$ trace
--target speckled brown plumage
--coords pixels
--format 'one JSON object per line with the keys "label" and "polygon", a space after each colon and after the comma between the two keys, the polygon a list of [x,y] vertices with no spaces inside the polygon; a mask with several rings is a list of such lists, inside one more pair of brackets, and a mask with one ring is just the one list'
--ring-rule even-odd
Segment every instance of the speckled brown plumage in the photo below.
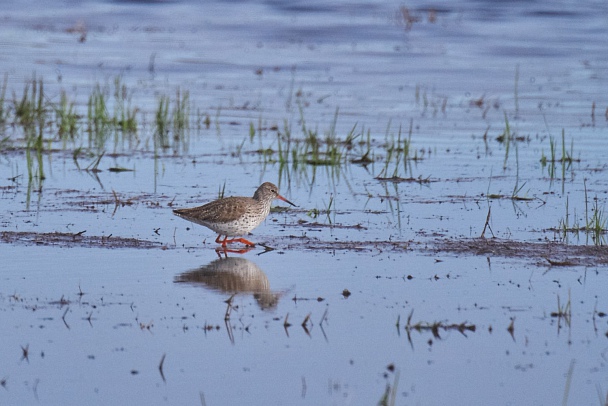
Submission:
{"label": "speckled brown plumage", "polygon": [[[227,243],[239,241],[247,245],[254,246],[251,242],[242,238],[228,240],[228,237],[245,235],[258,226],[269,214],[272,200],[279,199],[296,206],[280,195],[277,186],[267,181],[259,187],[252,197],[229,197],[213,201],[202,206],[184,209],[174,210],[174,214],[189,221],[205,226],[219,234],[216,241],[225,247]],[[221,236],[226,236],[222,241]]]}

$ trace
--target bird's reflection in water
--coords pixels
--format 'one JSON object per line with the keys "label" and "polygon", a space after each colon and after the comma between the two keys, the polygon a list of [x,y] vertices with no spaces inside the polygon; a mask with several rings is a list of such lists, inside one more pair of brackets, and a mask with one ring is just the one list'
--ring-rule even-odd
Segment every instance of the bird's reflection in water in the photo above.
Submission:
{"label": "bird's reflection in water", "polygon": [[264,310],[276,308],[280,295],[271,291],[269,282],[265,273],[253,262],[247,259],[240,257],[228,257],[214,260],[208,264],[195,269],[177,275],[174,280],[177,283],[187,283],[197,285],[201,285],[211,289],[232,294],[233,293],[252,293],[258,304]]}

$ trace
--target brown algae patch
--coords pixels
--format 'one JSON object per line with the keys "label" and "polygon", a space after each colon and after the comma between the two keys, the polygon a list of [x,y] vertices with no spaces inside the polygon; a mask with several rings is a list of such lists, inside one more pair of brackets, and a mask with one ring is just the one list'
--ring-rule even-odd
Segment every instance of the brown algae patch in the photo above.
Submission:
{"label": "brown algae patch", "polygon": [[58,232],[46,233],[5,231],[0,233],[0,241],[4,243],[15,244],[43,246],[49,246],[65,248],[81,247],[96,248],[133,248],[142,249],[163,248],[162,244],[156,242],[132,238],[114,237],[116,236],[87,236],[85,232],[73,233],[62,233]]}
{"label": "brown algae patch", "polygon": [[[399,252],[414,251],[426,254],[452,254],[523,259],[531,261],[538,266],[595,266],[608,264],[608,247],[604,246],[584,245],[570,245],[559,242],[530,242],[499,239],[469,238],[434,238],[422,240],[386,241],[326,241],[312,237],[291,235],[275,241],[281,249],[299,249],[319,251],[328,250],[368,252]],[[289,241],[287,245],[280,247],[280,242]]]}
{"label": "brown algae patch", "polygon": [[608,264],[608,247],[591,245],[570,245],[558,242],[527,242],[497,239],[474,238],[476,239],[443,239],[435,241],[431,249],[437,252],[484,256],[496,256],[508,258],[518,258],[535,260],[537,265],[560,266],[594,266]]}
{"label": "brown algae patch", "polygon": [[[490,239],[478,238],[438,238],[421,240],[367,241],[328,241],[313,237],[288,235],[280,238],[269,238],[264,242],[260,242],[257,246],[284,250],[327,251],[325,250],[368,252],[420,252],[424,254],[450,254],[523,259],[531,261],[538,266],[595,266],[608,264],[608,246],[570,245],[559,242],[535,242],[517,241],[494,238]],[[55,232],[47,233],[4,231],[0,233],[0,243],[45,246],[65,248],[79,247],[94,248],[168,249],[177,247],[157,242],[133,238],[113,236],[87,236],[86,231],[75,233],[67,233]]]}

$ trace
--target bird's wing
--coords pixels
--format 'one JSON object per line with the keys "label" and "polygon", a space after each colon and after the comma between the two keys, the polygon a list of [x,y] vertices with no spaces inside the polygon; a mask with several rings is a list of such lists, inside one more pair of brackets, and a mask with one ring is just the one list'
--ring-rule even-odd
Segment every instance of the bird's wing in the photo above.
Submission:
{"label": "bird's wing", "polygon": [[202,206],[184,209],[174,210],[175,214],[183,218],[200,222],[216,221],[227,222],[233,221],[239,219],[245,212],[247,208],[246,202],[241,198],[228,197],[220,200],[213,201]]}

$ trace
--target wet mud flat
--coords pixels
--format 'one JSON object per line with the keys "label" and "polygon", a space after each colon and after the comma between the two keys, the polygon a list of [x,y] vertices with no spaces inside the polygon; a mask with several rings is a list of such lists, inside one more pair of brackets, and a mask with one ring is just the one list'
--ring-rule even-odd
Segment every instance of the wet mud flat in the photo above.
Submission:
{"label": "wet mud flat", "polygon": [[[582,245],[571,245],[561,242],[536,242],[512,241],[495,238],[424,238],[424,240],[394,241],[325,241],[312,237],[287,235],[280,239],[266,238],[260,246],[264,250],[329,251],[342,251],[365,252],[373,254],[388,252],[395,253],[413,251],[426,255],[469,255],[485,257],[517,258],[539,267],[608,266],[608,246]],[[70,248],[74,247],[87,248],[122,249],[160,249],[165,250],[178,248],[171,244],[164,244],[154,241],[114,236],[88,236],[86,232],[70,233],[47,233],[3,231],[0,235],[0,242],[7,244],[46,246],[61,248]],[[209,248],[208,244],[189,249]],[[217,246],[218,253],[222,253],[222,248]]]}
{"label": "wet mud flat", "polygon": [[86,232],[68,233],[54,232],[50,233],[20,232],[4,231],[0,233],[0,242],[8,244],[16,244],[28,246],[47,246],[59,248],[70,248],[74,247],[89,248],[95,248],[118,249],[122,248],[139,249],[149,249],[162,247],[159,243],[132,238],[124,238],[111,236],[87,236]]}

